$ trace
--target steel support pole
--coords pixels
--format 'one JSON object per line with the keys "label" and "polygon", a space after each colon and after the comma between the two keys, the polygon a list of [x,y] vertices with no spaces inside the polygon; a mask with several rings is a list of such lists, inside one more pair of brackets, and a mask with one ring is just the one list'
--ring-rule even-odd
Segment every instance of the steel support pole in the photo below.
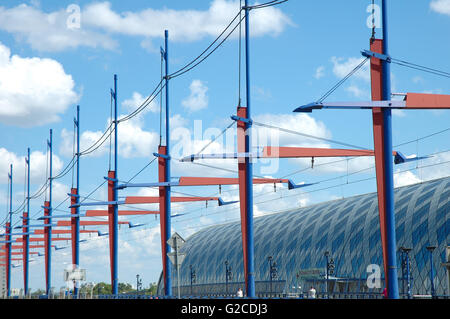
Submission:
{"label": "steel support pole", "polygon": [[[166,270],[165,273],[164,287],[166,296],[172,296],[172,285],[170,263],[169,257],[166,254],[171,251],[171,247],[167,244],[167,240],[171,237],[171,186],[165,186],[163,196],[164,204],[163,206],[164,210],[161,216],[161,221],[165,237],[162,243],[165,247],[163,257]],[[164,51],[165,67],[165,92],[166,106],[165,115],[166,127],[165,138],[166,142],[165,153],[166,157],[163,162],[164,164],[164,181],[169,183],[171,179],[170,168],[170,126],[169,81],[169,67],[168,44],[168,30],[165,30],[165,47]]]}
{"label": "steel support pole", "polygon": [[[23,237],[24,240],[22,244],[23,245],[24,261],[23,259],[24,270],[23,268],[24,274],[24,294],[27,295],[29,287],[29,236],[28,234]],[[27,157],[26,161],[27,167],[27,198],[26,196],[27,203],[27,207],[26,212],[23,213],[23,225],[29,225],[30,199],[30,147],[27,150]],[[28,233],[30,229],[26,228],[23,228],[24,232]]]}
{"label": "steel support pole", "polygon": [[[71,235],[75,238],[72,238],[73,244],[73,259],[72,264],[73,262],[74,267],[79,267],[79,253],[80,227],[79,206],[75,205],[75,208],[74,212],[76,217],[72,219],[74,226],[73,234]],[[79,143],[80,139],[80,107],[81,106],[77,105],[77,116],[75,121],[76,127],[76,145],[77,143],[76,152],[76,189],[72,189],[72,194],[77,195],[73,198],[75,199],[75,204],[78,204],[79,202],[79,169],[80,151],[80,147]],[[76,283],[74,287],[74,295],[78,297],[78,283]]]}
{"label": "steel support pole", "polygon": [[[6,243],[6,254],[7,258],[6,265],[6,296],[10,298],[11,280],[11,245],[10,243]],[[11,241],[11,234],[10,236],[11,230],[11,223],[7,222],[5,224],[6,235],[5,238],[7,242]]]}
{"label": "steel support pole", "polygon": [[10,167],[9,180],[9,188],[10,186],[9,195],[9,221],[6,225],[6,230],[7,234],[6,238],[7,244],[7,272],[6,276],[7,276],[6,280],[7,288],[6,286],[7,292],[7,297],[11,297],[11,257],[12,249],[10,241],[12,240],[12,234],[11,236],[12,230],[12,195],[13,173],[13,166],[11,163]]}
{"label": "steel support pole", "polygon": [[[50,290],[46,288],[49,286],[50,277],[50,273],[49,271],[50,267],[51,255],[51,238],[50,227],[45,227],[44,230],[44,239],[45,245],[44,249],[45,257],[45,274],[46,290],[46,294],[49,298],[49,294]],[[44,216],[49,218],[50,214],[50,205],[49,201],[44,201]],[[46,217],[45,222],[46,224],[50,223],[50,219]]]}
{"label": "steel support pole", "polygon": [[[52,232],[52,226],[46,226],[48,239],[47,238],[46,268],[46,295],[50,298],[51,286],[51,254]],[[48,214],[49,218],[45,220],[49,224],[53,223],[51,218],[52,214],[52,129],[50,129],[50,138],[48,142],[49,150],[49,162],[50,160],[49,167],[49,199],[47,203],[48,205]]]}
{"label": "steel support pole", "polygon": [[407,280],[407,292],[408,298],[409,300],[412,296],[411,288],[411,280],[410,265],[409,254],[410,253],[406,252],[406,262]]}
{"label": "steel support pole", "polygon": [[[254,268],[254,249],[253,226],[253,170],[251,158],[247,157],[245,159],[245,175],[246,203],[246,234],[247,266],[246,291],[247,297],[255,297]],[[249,24],[249,13],[248,0],[245,0],[245,50],[246,72],[246,118],[251,119],[251,103],[250,80],[250,51],[249,47],[250,45],[249,40],[250,33]],[[250,121],[245,124],[245,153],[250,152],[251,149],[250,144],[250,139],[251,123]]]}
{"label": "steel support pole", "polygon": [[434,279],[435,275],[434,275],[433,256],[433,252],[435,248],[436,247],[431,246],[426,248],[429,250],[430,272],[430,274],[429,272],[430,278],[430,293],[433,299],[434,297],[435,299],[435,290]]}
{"label": "steel support pole", "polygon": [[[384,122],[383,128],[384,134],[384,164],[385,168],[384,173],[384,182],[386,190],[385,207],[386,212],[385,219],[386,226],[387,266],[385,270],[388,280],[387,292],[390,299],[399,299],[399,294],[396,255],[396,243],[395,222],[394,199],[393,165],[392,152],[392,113],[390,108],[382,109]],[[391,100],[391,95],[390,63],[386,61],[382,61],[383,95],[383,100]],[[387,0],[382,0],[383,45],[383,54],[387,56],[389,54],[388,45],[388,33],[387,10]]]}
{"label": "steel support pole", "polygon": [[[118,292],[118,205],[114,203],[113,208],[113,233],[109,236],[113,236],[112,259],[112,294],[117,296]],[[117,181],[118,177],[117,168],[118,170],[118,137],[117,104],[117,76],[115,73],[114,78],[114,166],[113,195],[114,201],[117,201],[118,197]]]}
{"label": "steel support pole", "polygon": [[328,290],[329,274],[329,253],[327,252],[325,253],[326,261],[326,286],[325,290],[327,295],[327,298],[329,298]]}

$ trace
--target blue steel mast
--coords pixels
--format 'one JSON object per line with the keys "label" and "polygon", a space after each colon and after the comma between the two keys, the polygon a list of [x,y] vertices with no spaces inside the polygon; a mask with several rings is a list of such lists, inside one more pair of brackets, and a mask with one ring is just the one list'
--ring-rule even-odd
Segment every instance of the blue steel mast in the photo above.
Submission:
{"label": "blue steel mast", "polygon": [[[166,130],[165,134],[166,144],[166,149],[165,172],[166,182],[170,182],[171,178],[170,171],[170,126],[169,91],[169,67],[168,44],[168,30],[165,30],[165,47],[164,51],[165,63],[165,91],[166,107],[165,114]],[[164,215],[165,219],[164,226],[165,224],[165,232],[166,236],[165,241],[163,244],[166,245],[166,253],[171,251],[170,245],[167,244],[167,240],[171,237],[171,188],[169,185],[165,187],[165,203],[166,211]],[[167,296],[172,296],[171,266],[167,266],[166,270],[167,274],[166,277],[165,292]],[[166,259],[166,265],[170,265],[170,261],[167,253],[166,256],[162,256]]]}
{"label": "blue steel mast", "polygon": [[[395,225],[394,202],[393,164],[391,155],[393,150],[392,145],[392,112],[390,108],[382,108],[384,123],[383,127],[385,139],[383,144],[384,146],[384,156],[385,174],[384,178],[386,190],[385,206],[386,212],[385,220],[386,224],[387,260],[387,268],[385,271],[388,277],[388,298],[395,299],[399,298],[396,255],[396,238]],[[382,89],[383,100],[387,101],[391,100],[391,85],[390,64],[387,60],[382,60],[382,78],[383,82]],[[387,0],[382,0],[383,54],[388,56],[389,52],[388,47],[388,34],[387,11]]]}
{"label": "blue steel mast", "polygon": [[[247,247],[247,268],[248,272],[247,285],[247,297],[255,297],[254,268],[254,249],[253,226],[253,170],[251,158],[247,157],[245,159],[245,185],[247,197],[246,200],[246,221],[247,225],[246,229]],[[246,70],[246,110],[247,120],[251,119],[250,76],[250,58],[249,39],[250,33],[249,24],[249,13],[248,0],[245,0],[245,48]],[[249,153],[251,148],[250,145],[250,141],[251,121],[247,121],[245,124],[245,152]]]}

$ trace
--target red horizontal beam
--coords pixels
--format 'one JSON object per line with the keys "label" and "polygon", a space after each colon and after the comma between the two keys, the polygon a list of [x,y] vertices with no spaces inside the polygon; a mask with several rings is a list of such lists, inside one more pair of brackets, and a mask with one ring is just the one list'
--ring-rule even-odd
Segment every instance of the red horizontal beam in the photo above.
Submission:
{"label": "red horizontal beam", "polygon": [[[132,210],[126,211],[122,211],[118,211],[119,216],[139,215],[159,214],[159,211],[136,211]],[[86,217],[105,216],[109,216],[108,214],[108,210],[87,210],[86,213]]]}
{"label": "red horizontal beam", "polygon": [[[263,158],[293,158],[326,157],[353,157],[374,156],[374,151],[372,150],[339,149],[313,148],[289,147],[275,147],[267,146],[263,148]],[[393,156],[397,155],[397,151],[393,151]],[[281,180],[284,182],[286,180]]]}
{"label": "red horizontal beam", "polygon": [[[11,248],[13,250],[20,250],[24,249],[24,246],[22,245],[12,245]],[[29,245],[30,250],[31,249],[36,248],[45,248],[45,246],[43,245]]]}
{"label": "red horizontal beam", "polygon": [[[179,182],[179,186],[193,186],[228,185],[235,185],[239,184],[239,178],[231,178],[209,177],[180,177]],[[289,181],[286,179],[282,179],[260,178],[254,178],[253,181],[254,184],[277,183],[286,183]]]}
{"label": "red horizontal beam", "polygon": [[[159,203],[160,197],[154,196],[129,196],[131,197],[126,197],[125,202],[127,204],[146,204]],[[218,197],[171,197],[171,202],[188,202],[205,201],[218,200]]]}
{"label": "red horizontal beam", "polygon": [[[24,259],[20,258],[11,258],[11,261],[21,261]],[[0,260],[3,260],[5,258],[0,258]]]}
{"label": "red horizontal beam", "polygon": [[339,149],[317,148],[290,147],[274,147],[268,146],[263,148],[263,158],[291,158],[314,157],[346,157],[369,156],[374,156],[374,151],[370,150]]}
{"label": "red horizontal beam", "polygon": [[[71,230],[52,230],[52,234],[71,234]],[[35,230],[34,234],[38,235],[42,235],[45,234],[45,230],[41,229],[37,229],[39,230]],[[80,233],[96,233],[99,231],[95,230],[80,230]]]}
{"label": "red horizontal beam", "polygon": [[[105,225],[109,225],[109,222],[107,221],[80,221],[80,226],[90,226]],[[68,221],[61,220],[57,222],[57,226],[71,226],[71,222],[70,220]],[[129,224],[129,222],[127,221],[120,221],[117,223],[122,224]]]}
{"label": "red horizontal beam", "polygon": [[411,109],[450,109],[450,95],[431,94],[417,93],[407,93],[405,98],[406,104],[406,108]]}
{"label": "red horizontal beam", "polygon": [[[33,238],[29,238],[29,241],[32,242],[45,242],[45,241],[44,237],[35,237]],[[70,242],[71,238],[70,237],[66,238],[54,237],[56,238],[52,238],[52,241],[58,241],[69,240]],[[22,242],[23,240],[22,238],[18,238],[17,237],[16,242]]]}
{"label": "red horizontal beam", "polygon": [[[21,255],[24,253],[22,252],[11,252],[11,255]],[[5,253],[0,253],[0,256],[7,256],[7,254]],[[38,252],[28,252],[31,254],[38,254]]]}

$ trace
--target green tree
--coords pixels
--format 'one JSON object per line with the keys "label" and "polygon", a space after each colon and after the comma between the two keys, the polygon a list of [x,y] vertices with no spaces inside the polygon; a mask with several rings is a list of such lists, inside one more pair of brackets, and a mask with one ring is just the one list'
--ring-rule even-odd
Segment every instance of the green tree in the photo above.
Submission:
{"label": "green tree", "polygon": [[93,293],[94,295],[111,294],[111,285],[104,282],[100,282],[95,285],[93,289]]}
{"label": "green tree", "polygon": [[44,295],[46,294],[46,291],[41,289],[38,289],[30,294],[33,296],[37,296]]}
{"label": "green tree", "polygon": [[128,293],[134,291],[133,286],[132,288],[131,284],[127,283],[118,283],[118,292],[121,293]]}

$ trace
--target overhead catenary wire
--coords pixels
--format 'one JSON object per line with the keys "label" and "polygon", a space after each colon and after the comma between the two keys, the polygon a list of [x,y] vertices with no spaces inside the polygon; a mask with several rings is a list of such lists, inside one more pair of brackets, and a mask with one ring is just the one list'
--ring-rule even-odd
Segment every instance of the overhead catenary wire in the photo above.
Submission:
{"label": "overhead catenary wire", "polygon": [[322,102],[334,92],[349,78],[353,75],[359,70],[363,67],[363,65],[371,58],[366,57],[345,76],[340,80],[329,90],[321,97],[317,100],[318,104]]}
{"label": "overhead catenary wire", "polygon": [[[170,79],[178,77],[190,71],[196,67],[204,61],[211,55],[233,34],[236,29],[242,22],[245,18],[245,16],[244,15],[239,21],[233,28],[218,45],[196,63],[191,66],[183,71],[179,71],[181,70],[175,72],[170,75],[169,76]],[[239,13],[238,13],[233,20],[234,21],[239,15]],[[199,57],[195,59],[197,60]],[[178,72],[180,73],[175,73]]]}
{"label": "overhead catenary wire", "polygon": [[[237,18],[241,16],[241,13],[242,9],[239,10],[239,11],[230,22],[214,40],[196,57],[188,63],[181,68],[173,72],[169,75],[169,78],[174,78],[191,70],[193,67],[191,67],[195,62],[202,58],[202,57],[207,51],[213,47],[216,42],[220,39],[236,20]],[[220,46],[223,42],[223,40],[213,51],[206,56],[206,58]],[[194,68],[195,67],[199,64],[205,60],[203,58],[200,62],[200,63],[195,64]],[[235,30],[233,29],[227,36],[225,39]],[[241,23],[239,22],[238,26]],[[242,21],[242,19],[239,20]]]}
{"label": "overhead catenary wire", "polygon": [[363,150],[367,150],[367,148],[335,140],[325,138],[316,136],[309,134],[292,130],[277,126],[258,122],[257,121],[253,121],[254,125],[268,128],[282,131],[288,133],[305,137],[318,140],[327,142],[340,145],[354,148]]}
{"label": "overhead catenary wire", "polygon": [[[181,229],[182,231],[186,228],[191,229],[196,229],[200,227],[210,226],[215,225],[220,225],[225,222],[214,222],[207,225],[202,224],[197,226],[190,224]],[[344,182],[340,184],[334,185],[326,187],[319,189],[312,190],[304,193],[311,193],[318,192],[334,188],[343,186]],[[209,217],[213,215],[223,214],[229,211],[235,210],[235,208],[228,208],[230,209],[221,210],[205,215]],[[147,226],[149,227],[142,228],[135,230],[128,230],[127,233],[132,233],[141,232],[150,229],[155,226]],[[179,219],[173,222],[176,223],[185,223],[191,220],[197,220],[197,217],[191,217],[186,219]],[[370,177],[353,181],[345,184],[349,184],[358,183],[372,179],[376,177]],[[450,161],[446,161],[444,162],[437,163],[421,166],[424,167],[430,167],[450,163]],[[275,198],[271,199],[267,199],[263,201],[259,202],[255,202],[255,204],[263,204],[275,200],[279,200],[279,198]],[[88,242],[100,240],[106,240],[102,237],[95,237],[93,238],[87,238]],[[132,241],[139,239],[133,234],[133,239],[129,240],[122,237],[122,241],[123,240],[127,242]],[[398,174],[404,172],[414,170],[412,169],[408,169],[394,173],[394,174]],[[275,214],[286,210],[284,209],[276,211],[273,211],[269,214]],[[224,221],[227,223],[240,220],[238,219],[234,219],[230,220]],[[284,198],[295,196],[298,194],[292,195],[284,196]],[[205,207],[201,210],[206,209]]]}
{"label": "overhead catenary wire", "polygon": [[390,58],[392,63],[402,66],[410,68],[421,71],[440,76],[448,78],[450,78],[450,73],[445,71],[440,70],[433,68],[428,67],[417,64],[402,60],[394,58]]}

